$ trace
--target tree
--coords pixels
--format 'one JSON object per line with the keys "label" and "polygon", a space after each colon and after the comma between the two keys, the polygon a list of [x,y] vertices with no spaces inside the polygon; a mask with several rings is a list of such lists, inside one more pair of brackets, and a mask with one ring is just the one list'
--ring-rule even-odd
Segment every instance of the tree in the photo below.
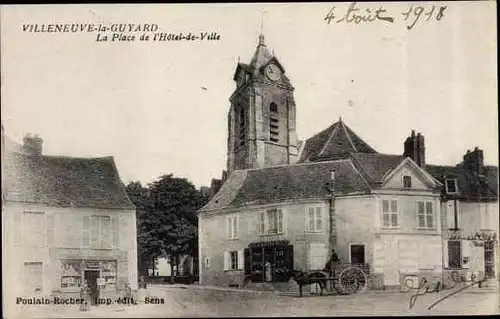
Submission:
{"label": "tree", "polygon": [[178,264],[179,257],[185,254],[197,256],[197,228],[198,224],[196,211],[207,202],[208,198],[196,189],[194,185],[184,178],[178,178],[170,174],[161,177],[145,188],[138,182],[129,183],[126,187],[127,192],[132,202],[136,205],[137,213],[138,244],[140,265],[140,269],[149,268],[159,256],[168,257],[171,266],[172,282],[174,277],[173,266]]}
{"label": "tree", "polygon": [[160,243],[156,241],[154,237],[149,236],[149,230],[156,226],[155,216],[151,214],[153,205],[152,204],[148,188],[142,186],[140,182],[131,182],[125,187],[127,194],[132,202],[136,207],[137,240],[138,254],[138,265],[139,273],[147,277],[149,268],[154,268],[154,261],[157,256],[161,255],[161,247]]}
{"label": "tree", "polygon": [[163,248],[165,253],[169,258],[172,276],[172,282],[174,277],[173,266],[178,266],[179,257],[185,254],[189,254],[193,256],[197,254],[197,218],[196,211],[206,203],[207,199],[196,189],[194,185],[184,178],[177,178],[171,175],[164,175],[150,185],[150,194],[153,204],[153,208],[157,215],[161,224],[156,230],[155,235],[159,238],[163,238]]}

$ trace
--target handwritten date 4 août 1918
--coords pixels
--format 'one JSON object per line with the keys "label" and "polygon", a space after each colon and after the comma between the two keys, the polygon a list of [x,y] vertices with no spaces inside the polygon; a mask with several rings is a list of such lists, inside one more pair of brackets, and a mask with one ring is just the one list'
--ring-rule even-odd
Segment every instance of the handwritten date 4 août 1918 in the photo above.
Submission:
{"label": "handwritten date 4 ao\u00fbt 1918", "polygon": [[[332,7],[324,18],[327,24],[336,23],[353,23],[355,24],[368,23],[376,21],[380,21],[388,23],[395,23],[396,18],[388,12],[388,10],[381,6],[376,9],[370,8],[365,8],[363,9],[357,6],[356,2],[352,2],[344,13],[337,15],[335,6]],[[412,5],[400,13],[403,20],[408,22],[407,29],[410,30],[415,26],[418,21],[426,22],[433,18],[437,21],[443,19],[447,6],[440,6],[421,4],[423,5]]]}

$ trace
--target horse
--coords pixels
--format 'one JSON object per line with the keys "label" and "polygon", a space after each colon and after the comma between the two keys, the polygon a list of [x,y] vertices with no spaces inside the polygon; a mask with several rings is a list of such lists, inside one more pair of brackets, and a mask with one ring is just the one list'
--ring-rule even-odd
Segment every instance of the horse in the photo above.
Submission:
{"label": "horse", "polygon": [[292,271],[292,278],[301,286],[305,285],[318,284],[320,287],[320,295],[323,295],[323,292],[326,287],[326,280],[324,279],[328,278],[328,273],[324,271],[315,271],[308,273],[306,273],[301,270],[296,270]]}

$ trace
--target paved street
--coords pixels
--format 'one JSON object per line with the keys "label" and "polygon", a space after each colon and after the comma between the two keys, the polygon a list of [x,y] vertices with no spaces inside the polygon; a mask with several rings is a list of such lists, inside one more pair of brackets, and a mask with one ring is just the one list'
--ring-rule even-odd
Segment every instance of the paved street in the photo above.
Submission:
{"label": "paved street", "polygon": [[147,294],[151,297],[163,298],[164,304],[146,304],[142,302],[133,306],[105,306],[93,307],[89,312],[80,312],[77,307],[60,307],[56,309],[52,309],[47,306],[41,306],[34,312],[24,313],[21,317],[53,318],[60,317],[79,318],[86,317],[112,317],[116,318],[133,317],[221,317],[244,316],[252,317],[259,316],[339,316],[386,315],[442,315],[465,314],[500,314],[498,293],[494,291],[465,290],[450,297],[438,304],[431,310],[426,309],[432,304],[439,299],[451,293],[447,291],[419,296],[413,308],[409,310],[409,300],[412,293],[388,292],[365,292],[360,294],[345,296],[308,296],[301,298],[269,292],[261,292],[241,291],[237,289],[220,289],[196,286],[157,286],[149,287]]}

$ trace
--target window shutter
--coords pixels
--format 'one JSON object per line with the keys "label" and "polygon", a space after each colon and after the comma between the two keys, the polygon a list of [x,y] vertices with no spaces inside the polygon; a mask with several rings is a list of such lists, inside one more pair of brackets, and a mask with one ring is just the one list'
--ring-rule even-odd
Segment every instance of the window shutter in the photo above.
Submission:
{"label": "window shutter", "polygon": [[227,219],[226,226],[226,230],[227,236],[229,239],[232,238],[231,230],[232,226],[232,220],[231,216],[228,216]]}
{"label": "window shutter", "polygon": [[238,253],[238,258],[237,263],[238,261],[238,265],[237,269],[239,270],[244,269],[244,252],[243,250],[239,250]]}
{"label": "window shutter", "polygon": [[112,241],[112,247],[117,248],[119,244],[119,229],[118,216],[112,216],[111,219],[111,223]]}
{"label": "window shutter", "polygon": [[323,230],[323,220],[322,207],[316,207],[316,225],[315,230],[319,231]]}
{"label": "window shutter", "polygon": [[54,215],[52,214],[48,215],[47,216],[47,245],[53,245],[54,241]]}
{"label": "window shutter", "polygon": [[233,216],[233,238],[238,238],[239,230],[239,222],[238,215],[234,215],[236,216]]}
{"label": "window shutter", "polygon": [[249,248],[245,248],[244,251],[244,271],[245,275],[247,275],[251,274],[251,263],[250,250]]}
{"label": "window shutter", "polygon": [[261,212],[260,215],[260,235],[264,235],[265,233],[265,212]]}
{"label": "window shutter", "polygon": [[85,247],[89,247],[90,245],[90,216],[83,216],[82,225],[82,246]]}
{"label": "window shutter", "polygon": [[307,220],[307,230],[310,231],[314,231],[314,207],[309,207],[308,211]]}
{"label": "window shutter", "polygon": [[424,202],[420,201],[418,201],[417,204],[417,211],[418,227],[425,227],[425,206]]}
{"label": "window shutter", "polygon": [[229,252],[225,251],[224,254],[224,270],[228,270],[229,268],[229,259],[230,257]]}
{"label": "window shutter", "polygon": [[276,213],[277,213],[277,222],[278,234],[283,234],[284,225],[283,224],[283,211],[282,209],[278,209]]}
{"label": "window shutter", "polygon": [[426,202],[426,222],[426,226],[429,228],[433,228],[435,227],[434,216],[433,202]]}
{"label": "window shutter", "polygon": [[95,216],[91,216],[90,219],[90,234],[91,232],[90,241],[90,246],[93,248],[100,248],[99,243],[100,245],[99,239],[100,241],[100,226],[99,219]]}

